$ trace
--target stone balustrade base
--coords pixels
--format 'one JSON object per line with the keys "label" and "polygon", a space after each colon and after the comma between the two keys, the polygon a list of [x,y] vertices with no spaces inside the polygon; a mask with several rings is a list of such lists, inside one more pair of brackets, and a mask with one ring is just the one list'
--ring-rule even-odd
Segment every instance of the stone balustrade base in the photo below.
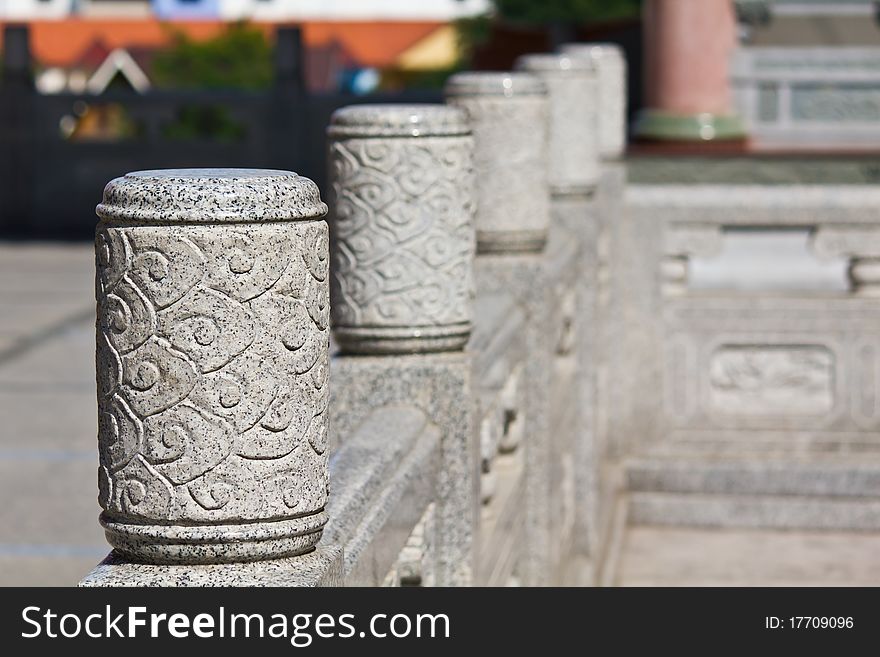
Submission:
{"label": "stone balustrade base", "polygon": [[404,355],[393,358],[370,356],[336,356],[331,363],[331,375],[335,383],[330,406],[330,419],[335,439],[343,442],[331,446],[331,450],[342,450],[377,408],[404,404],[420,410],[428,421],[440,430],[436,520],[437,550],[437,583],[446,586],[471,585],[475,527],[477,523],[478,504],[475,486],[460,483],[474,481],[473,474],[477,471],[476,434],[473,427],[471,361],[467,353],[449,353]]}
{"label": "stone balustrade base", "polygon": [[508,232],[494,231],[481,231],[477,230],[477,252],[481,254],[492,253],[538,253],[544,250],[547,239],[547,231],[512,231]]}
{"label": "stone balustrade base", "polygon": [[343,585],[343,551],[341,547],[321,545],[309,553],[295,557],[246,563],[227,564],[179,565],[153,565],[130,562],[113,551],[79,583],[80,587],[212,587],[232,586],[237,587],[331,587]]}
{"label": "stone balustrade base", "polygon": [[292,557],[309,551],[315,546],[327,521],[327,513],[321,510],[301,517],[270,522],[205,526],[138,525],[124,522],[116,522],[105,513],[100,515],[100,521],[112,543],[120,554],[132,558],[148,559],[154,563],[182,564],[191,563],[237,563],[265,559],[270,556],[276,558]]}
{"label": "stone balustrade base", "polygon": [[464,322],[452,326],[392,327],[360,327],[338,326],[334,327],[334,337],[341,350],[347,353],[355,353],[365,355],[394,355],[454,351],[460,351],[467,342],[471,331],[470,323]]}

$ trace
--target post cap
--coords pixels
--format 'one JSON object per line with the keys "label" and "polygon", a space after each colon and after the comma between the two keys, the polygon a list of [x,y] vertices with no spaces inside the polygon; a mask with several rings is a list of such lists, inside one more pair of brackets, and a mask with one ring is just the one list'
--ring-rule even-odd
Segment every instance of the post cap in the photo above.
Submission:
{"label": "post cap", "polygon": [[595,64],[591,59],[567,54],[540,53],[523,55],[516,59],[515,69],[543,73],[562,73],[589,74],[595,72],[596,68]]}
{"label": "post cap", "polygon": [[116,221],[167,223],[234,223],[307,220],[324,216],[328,207],[321,201],[318,187],[313,181],[289,171],[261,169],[203,168],[150,170],[132,172],[111,181],[105,186],[102,203],[97,206],[96,213],[102,219]]}
{"label": "post cap", "polygon": [[467,113],[461,109],[439,104],[364,104],[344,107],[333,113],[328,131],[329,137],[411,137],[467,135],[471,133]]}
{"label": "post cap", "polygon": [[488,95],[505,97],[546,95],[547,91],[546,86],[540,78],[530,73],[524,72],[469,72],[456,73],[448,79],[444,91],[447,96]]}
{"label": "post cap", "polygon": [[600,61],[603,59],[614,59],[623,60],[624,56],[622,48],[617,44],[606,42],[581,42],[564,44],[560,48],[560,53],[564,55],[569,55],[575,57],[587,57]]}

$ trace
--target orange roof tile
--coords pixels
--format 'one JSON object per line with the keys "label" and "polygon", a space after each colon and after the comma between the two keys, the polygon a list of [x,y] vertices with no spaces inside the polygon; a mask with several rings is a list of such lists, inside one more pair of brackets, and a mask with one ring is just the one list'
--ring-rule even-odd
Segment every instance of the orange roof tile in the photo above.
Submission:
{"label": "orange roof tile", "polygon": [[[33,21],[29,23],[31,28],[31,48],[34,58],[44,66],[71,66],[94,41],[100,41],[110,48],[123,47],[157,48],[170,43],[174,31],[180,31],[197,40],[211,38],[221,32],[227,24],[220,21],[188,21],[166,22],[155,19],[101,20],[71,18],[60,21]],[[378,22],[310,22],[302,25],[305,46],[320,46],[336,40],[363,66],[382,68],[392,65],[401,53],[444,24],[437,22],[382,21]],[[273,23],[252,23],[269,36],[279,24]]]}
{"label": "orange roof tile", "polygon": [[334,40],[342,44],[361,65],[382,68],[392,65],[403,52],[439,28],[444,23],[432,22],[310,22],[303,25],[304,42],[307,46],[321,44]]}

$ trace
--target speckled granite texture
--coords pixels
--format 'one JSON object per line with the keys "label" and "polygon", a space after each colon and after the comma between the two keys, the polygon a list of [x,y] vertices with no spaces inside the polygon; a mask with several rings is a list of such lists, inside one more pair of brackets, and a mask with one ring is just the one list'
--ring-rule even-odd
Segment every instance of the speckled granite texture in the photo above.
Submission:
{"label": "speckled granite texture", "polygon": [[471,134],[465,113],[460,110],[437,104],[365,104],[345,107],[334,112],[326,134],[332,139],[339,139],[349,137],[422,137],[465,136]]}
{"label": "speckled granite texture", "polygon": [[[599,426],[603,419],[597,407],[601,374],[599,364],[602,359],[602,351],[599,303],[599,274],[602,263],[600,240],[603,233],[603,216],[601,206],[605,193],[607,166],[603,166],[603,178],[592,197],[576,196],[556,197],[552,207],[554,220],[578,236],[581,244],[575,289],[576,299],[572,330],[574,361],[574,383],[567,399],[557,400],[553,414],[569,414],[561,430],[575,433],[570,437],[573,469],[573,483],[577,501],[572,510],[574,527],[573,536],[574,549],[581,555],[594,555],[600,540],[599,511],[600,469],[604,452],[604,434],[600,434]],[[570,415],[572,407],[578,409],[574,416]]]}
{"label": "speckled granite texture", "polygon": [[323,217],[327,211],[326,205],[320,200],[318,187],[311,180],[286,171],[254,169],[178,169],[174,170],[152,170],[132,172],[110,182],[105,188],[102,202],[96,210],[99,217],[108,221],[197,223],[202,224],[297,220]]}
{"label": "speckled granite texture", "polygon": [[544,246],[550,219],[548,202],[547,155],[548,104],[546,88],[538,76],[520,72],[466,72],[451,76],[444,91],[448,102],[467,111],[474,131],[478,213],[476,217],[477,247],[479,252],[509,252],[540,251]]}
{"label": "speckled granite texture", "polygon": [[525,507],[524,484],[527,398],[531,390],[524,372],[527,355],[525,313],[521,305],[508,293],[479,294],[477,300],[478,314],[469,348],[473,356],[473,374],[478,410],[480,445],[480,495],[482,506],[480,520],[475,584],[479,586],[501,586],[516,585],[519,580],[518,572],[526,546],[523,512]]}
{"label": "speckled granite texture", "polygon": [[[327,509],[330,517],[320,544],[344,546],[344,571],[346,584],[350,586],[381,586],[395,567],[395,563],[419,521],[436,498],[436,481],[439,468],[440,433],[423,412],[412,406],[401,404],[377,408],[332,456],[330,467],[334,490]],[[435,554],[424,554],[422,560],[434,560]],[[434,545],[435,539],[430,535],[428,543]]]}
{"label": "speckled granite texture", "polygon": [[474,552],[479,510],[478,485],[478,441],[474,424],[474,396],[471,380],[471,358],[468,353],[447,353],[392,356],[336,356],[331,363],[333,386],[330,408],[334,435],[341,445],[334,449],[345,449],[346,440],[353,436],[378,406],[403,405],[418,408],[441,433],[436,485],[437,584],[448,586],[464,586],[473,584]]}
{"label": "speckled granite texture", "polygon": [[291,172],[225,169],[140,171],[109,182],[97,211],[102,220],[96,230],[97,360],[99,424],[99,499],[106,536],[119,554],[148,563],[209,563],[251,561],[299,554],[314,547],[326,522],[329,301],[327,225],[321,218],[326,211],[314,183]]}
{"label": "speckled granite texture", "polygon": [[368,105],[343,108],[334,113],[329,129],[332,194],[332,309],[334,337],[342,350],[352,353],[409,353],[461,349],[471,331],[473,286],[472,263],[475,252],[473,142],[465,111],[440,105]]}
{"label": "speckled granite texture", "polygon": [[553,194],[576,194],[589,193],[599,181],[598,116],[598,81],[596,67],[592,60],[564,55],[542,54],[521,56],[516,62],[516,69],[530,72],[541,77],[548,89],[550,102],[549,125],[549,183]]}
{"label": "speckled granite texture", "polygon": [[579,234],[568,231],[560,220],[551,229],[547,248],[543,254],[485,254],[477,258],[475,267],[480,295],[504,292],[512,295],[528,317],[525,335],[525,359],[523,375],[526,388],[524,410],[523,446],[525,458],[525,507],[523,511],[525,543],[517,570],[521,583],[528,586],[558,584],[558,567],[572,541],[573,473],[571,465],[574,455],[570,431],[554,435],[558,419],[551,416],[556,387],[556,367],[560,354],[576,346],[564,328],[576,319],[575,281],[580,270],[580,253]]}
{"label": "speckled granite texture", "polygon": [[134,563],[113,552],[78,584],[82,587],[325,587],[335,587],[344,585],[341,547],[319,546],[316,550],[294,557],[246,563],[227,564],[175,565],[161,565]]}
{"label": "speckled granite texture", "polygon": [[598,129],[599,151],[602,158],[608,160],[616,160],[622,157],[626,149],[627,135],[626,123],[627,111],[627,62],[620,46],[610,43],[591,42],[566,44],[561,47],[560,52],[566,55],[589,58],[596,64],[599,90]]}

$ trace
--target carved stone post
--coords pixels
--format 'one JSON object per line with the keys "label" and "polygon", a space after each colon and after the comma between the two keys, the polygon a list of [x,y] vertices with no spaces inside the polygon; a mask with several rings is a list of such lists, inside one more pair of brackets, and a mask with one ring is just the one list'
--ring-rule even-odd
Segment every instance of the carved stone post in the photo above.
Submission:
{"label": "carved stone post", "polygon": [[550,102],[549,139],[549,181],[551,192],[556,195],[579,195],[591,193],[598,181],[599,175],[598,124],[598,84],[595,64],[591,59],[551,54],[533,54],[519,57],[515,68],[536,74],[543,80],[548,90]]}
{"label": "carved stone post", "polygon": [[462,350],[471,332],[474,257],[473,140],[465,111],[440,105],[363,105],[343,108],[334,113],[329,129],[331,178],[333,193],[333,332],[342,350],[350,353],[377,354]]}
{"label": "carved stone post", "polygon": [[133,172],[112,181],[105,187],[96,234],[97,362],[99,426],[99,499],[106,536],[119,555],[147,564],[189,564],[246,562],[301,554],[316,545],[324,526],[328,479],[327,430],[328,382],[328,231],[317,187],[312,181],[284,171],[232,169],[186,169]]}
{"label": "carved stone post", "polygon": [[614,43],[574,43],[562,46],[561,53],[574,57],[591,59],[596,65],[598,80],[598,129],[599,151],[602,159],[615,160],[622,158],[626,147],[627,81],[627,64],[622,49]]}
{"label": "carved stone post", "polygon": [[538,77],[524,73],[490,72],[465,72],[452,76],[446,86],[446,94],[449,104],[463,108],[468,112],[474,133],[477,182],[478,210],[476,222],[478,252],[521,252],[542,250],[545,244],[550,221],[549,200],[547,188],[547,89]]}
{"label": "carved stone post", "polygon": [[[597,238],[599,230],[595,193],[600,178],[598,129],[599,95],[595,59],[556,54],[526,55],[517,61],[517,67],[540,75],[548,87],[551,107],[549,168],[553,222],[558,234],[548,247],[548,262],[541,264],[530,303],[529,354],[525,376],[530,385],[527,434],[528,547],[522,574],[526,584],[549,584],[561,581],[581,581],[581,575],[562,575],[560,567],[572,563],[573,548],[580,548],[581,518],[593,515],[588,511],[594,507],[595,469],[593,418],[595,369],[592,362],[584,362],[592,352]],[[575,391],[570,402],[574,409],[561,423],[554,390],[557,381],[565,381],[565,388]]]}
{"label": "carved stone post", "polygon": [[[604,541],[602,533],[609,524],[605,519],[610,515],[613,503],[608,472],[602,465],[610,453],[608,434],[609,380],[613,379],[612,356],[619,347],[618,332],[612,329],[612,319],[618,312],[611,293],[619,246],[616,240],[623,220],[622,200],[626,179],[626,166],[623,161],[627,140],[626,120],[627,100],[626,60],[619,46],[606,43],[565,44],[560,48],[563,54],[592,61],[597,69],[599,90],[598,105],[598,134],[600,155],[602,160],[600,181],[588,212],[591,220],[584,228],[585,255],[583,259],[581,317],[579,357],[582,422],[578,444],[581,452],[576,458],[577,503],[575,517],[576,548],[580,553],[593,556]],[[557,213],[578,218],[574,208],[558,207],[562,204],[557,200]]]}
{"label": "carved stone post", "polygon": [[436,582],[442,586],[473,584],[475,537],[479,511],[477,434],[474,426],[470,355],[462,351],[471,332],[474,261],[475,257],[473,139],[464,110],[440,105],[368,105],[343,108],[334,114],[328,129],[330,173],[333,198],[331,202],[333,331],[342,353],[333,360],[335,386],[331,420],[341,438],[359,426],[380,406],[399,404],[417,407],[440,431],[440,463],[437,469],[436,530]]}

